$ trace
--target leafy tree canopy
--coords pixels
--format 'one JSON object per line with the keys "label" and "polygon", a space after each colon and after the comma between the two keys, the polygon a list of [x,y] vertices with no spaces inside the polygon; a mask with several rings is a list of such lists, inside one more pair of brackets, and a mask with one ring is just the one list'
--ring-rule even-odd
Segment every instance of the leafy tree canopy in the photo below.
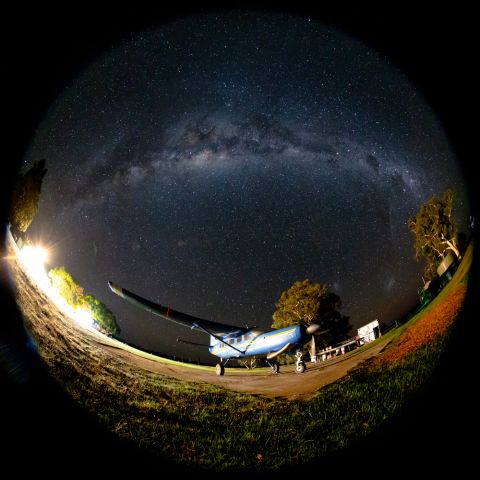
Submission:
{"label": "leafy tree canopy", "polygon": [[64,267],[52,268],[48,273],[50,279],[53,287],[65,300],[70,305],[75,308],[84,306],[84,297],[85,293],[83,287],[81,287],[65,269]]}
{"label": "leafy tree canopy", "polygon": [[50,270],[48,274],[50,278],[53,288],[66,300],[68,304],[75,308],[80,307],[90,310],[92,317],[99,327],[104,330],[107,334],[118,335],[120,330],[113,312],[102,302],[89,294],[85,294],[84,290],[72,276],[66,271],[64,267],[58,267]]}
{"label": "leafy tree canopy", "polygon": [[276,310],[273,315],[273,319],[272,328],[281,328],[300,323],[306,325],[313,323],[319,324],[322,331],[328,330],[320,336],[320,340],[326,345],[344,339],[351,327],[349,321],[349,317],[342,316],[339,311],[342,305],[339,296],[329,290],[327,286],[319,283],[315,283],[308,279],[305,280],[296,282],[287,290],[282,293],[279,300],[276,304]]}
{"label": "leafy tree canopy", "polygon": [[92,316],[96,323],[108,333],[110,334],[117,335],[120,333],[120,329],[116,321],[116,319],[112,311],[103,303],[99,300],[88,294],[84,298],[85,302],[88,306],[92,313]]}
{"label": "leafy tree canopy", "polygon": [[9,210],[8,219],[14,232],[19,233],[25,233],[33,220],[38,210],[38,204],[40,196],[42,183],[44,177],[47,171],[45,167],[45,158],[33,164],[35,165],[24,174],[19,173],[13,190]]}
{"label": "leafy tree canopy", "polygon": [[448,189],[444,194],[442,199],[438,199],[434,197],[421,205],[419,210],[415,217],[409,219],[408,226],[415,238],[414,248],[417,261],[424,258],[426,262],[424,276],[429,280],[433,279],[436,275],[436,270],[438,265],[441,261],[448,251],[452,251],[458,258],[462,258],[458,245],[458,233],[453,212],[455,194],[452,189]]}

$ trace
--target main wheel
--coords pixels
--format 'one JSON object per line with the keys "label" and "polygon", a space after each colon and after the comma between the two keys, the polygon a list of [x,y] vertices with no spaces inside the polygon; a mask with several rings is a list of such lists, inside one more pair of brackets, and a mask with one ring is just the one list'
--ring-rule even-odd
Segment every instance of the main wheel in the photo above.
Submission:
{"label": "main wheel", "polygon": [[220,376],[224,375],[225,371],[225,369],[223,365],[219,363],[219,364],[216,365],[216,374]]}
{"label": "main wheel", "polygon": [[299,362],[298,364],[297,362],[295,369],[296,373],[303,373],[306,369],[306,364],[303,362]]}
{"label": "main wheel", "polygon": [[271,365],[271,370],[273,374],[275,374],[279,372],[280,368],[280,367],[279,363],[274,363],[272,364]]}

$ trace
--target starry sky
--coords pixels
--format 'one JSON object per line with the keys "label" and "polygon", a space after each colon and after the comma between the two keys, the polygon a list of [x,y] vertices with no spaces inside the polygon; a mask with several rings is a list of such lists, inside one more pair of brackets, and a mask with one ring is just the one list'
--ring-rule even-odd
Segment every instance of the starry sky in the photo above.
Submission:
{"label": "starry sky", "polygon": [[145,297],[193,315],[230,324],[269,327],[278,296],[294,282],[307,278],[327,285],[342,298],[343,311],[355,329],[375,319],[390,324],[415,305],[423,267],[414,260],[413,237],[405,224],[422,202],[452,186],[457,191],[457,216],[460,229],[468,233],[469,204],[462,174],[441,125],[420,93],[389,60],[348,35],[307,17],[274,13],[237,11],[195,15],[144,31],[112,46],[72,80],[50,108],[30,142],[22,167],[26,169],[43,157],[47,167],[38,214],[29,230],[29,236],[51,246],[49,267],[64,265],[86,290],[107,304],[117,317],[123,340],[150,350],[213,363],[215,358],[202,349],[175,342],[177,337],[208,343],[208,338],[143,312],[115,296],[106,285],[109,279]]}

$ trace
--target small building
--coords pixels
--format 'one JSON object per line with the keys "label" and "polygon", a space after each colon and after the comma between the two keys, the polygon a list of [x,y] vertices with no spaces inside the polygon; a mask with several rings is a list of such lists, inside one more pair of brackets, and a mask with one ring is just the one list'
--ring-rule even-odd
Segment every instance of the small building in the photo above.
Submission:
{"label": "small building", "polygon": [[345,340],[334,346],[328,346],[320,350],[316,355],[311,357],[311,362],[316,362],[329,360],[345,354],[357,348],[358,344],[357,337],[356,337]]}
{"label": "small building", "polygon": [[380,337],[381,335],[378,319],[377,319],[357,329],[359,345],[364,345],[362,344],[368,343]]}

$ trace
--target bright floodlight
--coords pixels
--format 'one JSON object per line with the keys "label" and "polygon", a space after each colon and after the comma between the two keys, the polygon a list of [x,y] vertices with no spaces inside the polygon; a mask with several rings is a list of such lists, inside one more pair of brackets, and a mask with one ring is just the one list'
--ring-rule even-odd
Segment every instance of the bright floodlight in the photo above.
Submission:
{"label": "bright floodlight", "polygon": [[45,248],[38,246],[33,246],[27,245],[20,250],[20,257],[23,264],[31,278],[38,284],[44,288],[50,287],[50,282],[44,264],[48,257],[48,253]]}
{"label": "bright floodlight", "polygon": [[94,323],[94,322],[91,311],[88,309],[80,308],[76,308],[73,313],[72,316],[76,322],[85,327],[93,327]]}
{"label": "bright floodlight", "polygon": [[48,257],[48,251],[44,248],[40,246],[36,246],[26,245],[19,252],[20,259],[27,273],[33,281],[35,281],[45,294],[49,296],[59,309],[71,318],[84,327],[94,327],[94,320],[90,309],[79,307],[75,308],[68,304],[66,300],[53,288],[49,278],[44,264]]}

